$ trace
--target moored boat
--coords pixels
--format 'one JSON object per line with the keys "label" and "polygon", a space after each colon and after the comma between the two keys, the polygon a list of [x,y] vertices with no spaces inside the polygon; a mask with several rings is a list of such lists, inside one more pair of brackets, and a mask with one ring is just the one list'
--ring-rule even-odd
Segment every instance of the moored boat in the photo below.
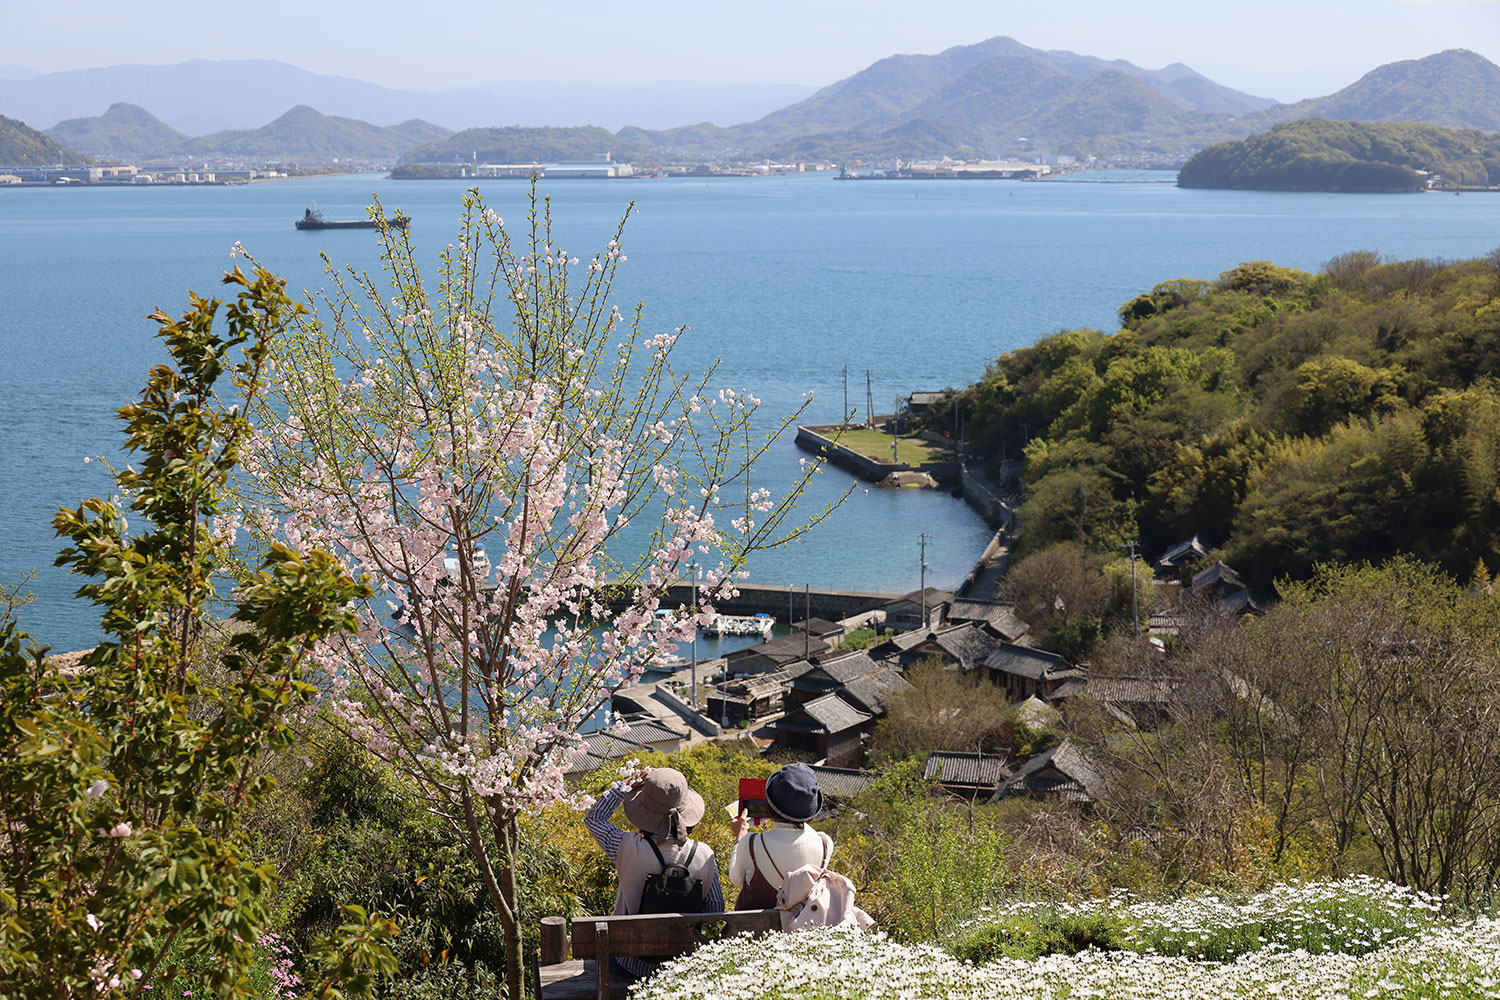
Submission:
{"label": "moored boat", "polygon": [[[303,218],[295,221],[294,226],[299,230],[364,229],[375,229],[378,225],[377,220],[326,220],[314,202],[312,206],[306,210]],[[410,221],[409,217],[404,216],[386,217],[385,223],[392,228],[406,228]]]}

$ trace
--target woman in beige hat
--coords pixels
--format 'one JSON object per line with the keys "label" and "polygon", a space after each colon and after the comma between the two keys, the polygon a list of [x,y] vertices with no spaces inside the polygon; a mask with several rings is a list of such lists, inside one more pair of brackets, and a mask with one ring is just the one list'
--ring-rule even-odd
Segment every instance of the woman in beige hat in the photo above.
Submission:
{"label": "woman in beige hat", "polygon": [[[683,773],[671,768],[651,768],[627,787],[618,781],[604,792],[584,817],[585,825],[616,868],[619,881],[613,914],[620,915],[638,914],[646,878],[662,872],[665,866],[680,865],[688,869],[691,877],[702,880],[704,912],[723,912],[724,906],[717,864],[712,848],[688,838],[692,828],[702,819],[705,807],[702,797],[690,788]],[[649,975],[658,964],[628,957],[610,960],[619,970],[633,976]],[[625,832],[610,822],[617,808],[623,805],[626,817],[640,832]]]}

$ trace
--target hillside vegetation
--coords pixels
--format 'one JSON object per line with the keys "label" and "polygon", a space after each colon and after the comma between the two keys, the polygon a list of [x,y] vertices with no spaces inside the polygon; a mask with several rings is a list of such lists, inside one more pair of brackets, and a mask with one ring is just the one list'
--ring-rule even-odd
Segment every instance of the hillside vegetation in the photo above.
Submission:
{"label": "hillside vegetation", "polygon": [[179,150],[190,137],[168,125],[141,106],[117,101],[100,116],[65,120],[50,128],[46,134],[52,138],[93,155],[129,162],[157,156],[169,155]]}
{"label": "hillside vegetation", "polygon": [[0,165],[15,166],[38,166],[64,163],[73,164],[92,162],[89,158],[17,120],[0,114]]}
{"label": "hillside vegetation", "polygon": [[598,127],[517,127],[468,129],[436,141],[426,143],[408,151],[405,157],[406,162],[433,163],[461,162],[526,163],[544,161],[590,161],[600,153],[609,152],[619,161],[650,159],[649,151]]}
{"label": "hillside vegetation", "polygon": [[1305,191],[1378,192],[1420,191],[1427,187],[1430,176],[1441,187],[1500,187],[1500,134],[1445,129],[1436,125],[1344,122],[1310,119],[1276,126],[1269,131],[1244,140],[1214,144],[1191,157],[1182,168],[1177,181],[1181,187]]}
{"label": "hillside vegetation", "polygon": [[[1212,540],[1247,581],[1263,588],[1279,577],[1306,578],[1320,561],[1372,561],[1407,552],[1468,580],[1479,564],[1500,565],[1500,255],[1464,262],[1384,261],[1371,252],[1354,252],[1332,259],[1318,275],[1252,261],[1226,272],[1216,281],[1168,280],[1121,307],[1122,330],[1110,336],[1089,329],[1059,333],[997,359],[979,383],[957,395],[979,451],[1025,457],[1024,543],[1032,550],[1068,540],[1111,552],[1132,538],[1150,555],[1196,533]],[[953,400],[932,418],[946,427]]]}

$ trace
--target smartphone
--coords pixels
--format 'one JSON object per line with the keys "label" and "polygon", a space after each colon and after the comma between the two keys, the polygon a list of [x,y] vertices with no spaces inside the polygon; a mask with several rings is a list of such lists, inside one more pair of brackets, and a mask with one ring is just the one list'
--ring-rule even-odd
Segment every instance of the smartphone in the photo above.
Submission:
{"label": "smartphone", "polygon": [[766,779],[743,778],[739,780],[738,794],[739,798],[739,806],[749,817],[757,822],[774,819],[766,798]]}

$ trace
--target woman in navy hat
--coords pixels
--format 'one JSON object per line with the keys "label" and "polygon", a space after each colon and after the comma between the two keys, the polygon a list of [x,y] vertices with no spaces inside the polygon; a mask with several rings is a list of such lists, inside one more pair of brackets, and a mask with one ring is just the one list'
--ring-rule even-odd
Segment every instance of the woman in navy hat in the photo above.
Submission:
{"label": "woman in navy hat", "polygon": [[765,792],[768,805],[778,822],[772,830],[745,836],[751,822],[743,809],[730,825],[736,841],[730,867],[730,880],[741,889],[736,905],[739,910],[772,908],[788,873],[806,865],[827,866],[833,847],[830,837],[805,825],[822,813],[822,797],[816,774],[808,764],[797,762],[782,767],[767,780]]}

